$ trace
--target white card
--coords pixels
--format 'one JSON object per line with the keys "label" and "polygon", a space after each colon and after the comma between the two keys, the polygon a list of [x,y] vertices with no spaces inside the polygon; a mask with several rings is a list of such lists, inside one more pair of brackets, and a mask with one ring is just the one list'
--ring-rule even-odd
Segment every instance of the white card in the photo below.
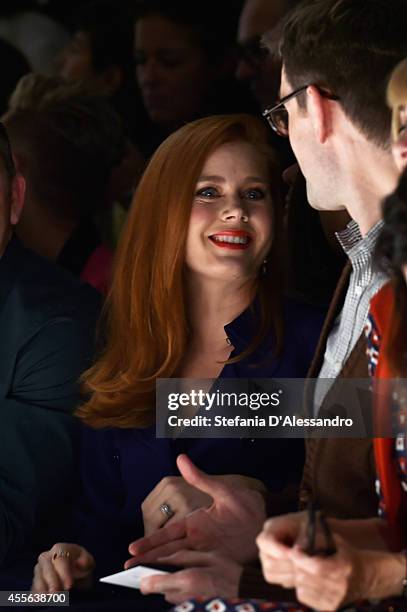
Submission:
{"label": "white card", "polygon": [[137,566],[99,579],[101,582],[132,588],[139,589],[141,578],[152,575],[164,574],[168,574],[169,572],[143,566]]}

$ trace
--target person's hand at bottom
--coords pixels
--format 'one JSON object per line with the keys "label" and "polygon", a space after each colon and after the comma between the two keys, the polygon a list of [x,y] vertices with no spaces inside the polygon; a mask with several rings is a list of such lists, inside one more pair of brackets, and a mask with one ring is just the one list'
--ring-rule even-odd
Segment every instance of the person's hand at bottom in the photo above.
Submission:
{"label": "person's hand at bottom", "polygon": [[95,564],[94,557],[84,548],[76,544],[60,543],[56,543],[51,549],[40,554],[36,565],[34,569],[34,575],[31,589],[33,593],[56,592],[66,590],[70,590],[73,586],[77,586],[84,583],[86,580],[90,580]]}
{"label": "person's hand at bottom", "polygon": [[265,580],[272,584],[278,584],[285,588],[294,588],[296,584],[295,568],[291,557],[292,553],[292,548],[298,537],[305,519],[305,512],[297,512],[269,519],[264,523],[263,530],[258,536],[256,540],[259,550],[259,555],[262,565],[262,569]]}
{"label": "person's hand at bottom", "polygon": [[177,604],[187,599],[199,597],[209,598],[216,597],[232,598],[238,596],[239,584],[243,567],[237,563],[218,554],[210,552],[202,552],[190,550],[182,550],[170,556],[161,558],[157,561],[161,564],[184,566],[183,570],[166,575],[159,575],[143,578],[140,586],[142,594],[163,594],[169,603]]}
{"label": "person's hand at bottom", "polygon": [[309,607],[320,609],[328,612],[336,610],[346,603],[353,601],[359,596],[353,586],[363,582],[362,564],[358,558],[364,553],[353,548],[338,536],[334,536],[337,553],[329,557],[315,556],[310,556],[303,552],[296,546],[291,550],[290,556],[295,574],[295,587],[298,600]]}

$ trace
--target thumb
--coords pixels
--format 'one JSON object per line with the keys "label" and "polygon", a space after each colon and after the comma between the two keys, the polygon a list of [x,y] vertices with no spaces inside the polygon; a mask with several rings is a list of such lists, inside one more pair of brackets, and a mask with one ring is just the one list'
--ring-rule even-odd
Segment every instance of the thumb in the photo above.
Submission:
{"label": "thumb", "polygon": [[177,457],[177,465],[181,475],[187,483],[194,487],[211,496],[215,501],[226,496],[229,492],[229,488],[217,478],[209,475],[197,468],[187,455],[182,454]]}

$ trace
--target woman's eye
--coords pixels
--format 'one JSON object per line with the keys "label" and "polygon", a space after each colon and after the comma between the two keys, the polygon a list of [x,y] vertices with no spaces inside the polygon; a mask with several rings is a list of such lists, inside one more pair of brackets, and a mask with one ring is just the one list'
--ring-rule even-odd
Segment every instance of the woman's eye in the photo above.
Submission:
{"label": "woman's eye", "polygon": [[196,195],[199,196],[206,198],[213,198],[218,196],[219,195],[217,189],[210,187],[209,187],[198,190]]}
{"label": "woman's eye", "polygon": [[260,189],[251,189],[247,191],[246,191],[245,195],[248,199],[253,200],[257,200],[262,199],[266,196],[265,195],[264,191]]}
{"label": "woman's eye", "polygon": [[401,125],[399,128],[398,133],[400,134],[404,133],[405,129],[406,131],[407,125],[403,124],[405,125]]}

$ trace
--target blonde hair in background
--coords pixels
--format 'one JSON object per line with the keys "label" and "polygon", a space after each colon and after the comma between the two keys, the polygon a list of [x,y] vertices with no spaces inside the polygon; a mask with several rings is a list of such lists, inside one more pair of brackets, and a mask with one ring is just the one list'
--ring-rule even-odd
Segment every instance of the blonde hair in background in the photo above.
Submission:
{"label": "blonde hair in background", "polygon": [[388,84],[387,93],[387,102],[392,111],[392,135],[393,141],[397,141],[400,127],[400,117],[399,113],[400,107],[405,106],[407,109],[407,58],[406,58],[398,64],[392,73]]}

